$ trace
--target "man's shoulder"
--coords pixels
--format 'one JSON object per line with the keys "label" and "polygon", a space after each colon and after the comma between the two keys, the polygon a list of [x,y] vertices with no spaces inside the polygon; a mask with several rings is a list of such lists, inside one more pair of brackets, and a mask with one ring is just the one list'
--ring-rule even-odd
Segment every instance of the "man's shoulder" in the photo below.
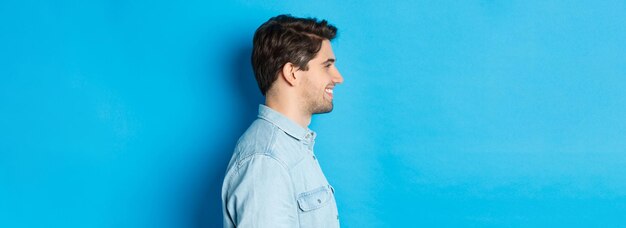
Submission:
{"label": "man's shoulder", "polygon": [[288,170],[304,158],[298,149],[298,144],[296,140],[287,134],[275,125],[263,119],[256,119],[243,134],[238,141],[236,146],[235,151],[239,165],[251,160],[250,158],[254,156],[267,156],[272,158],[283,164]]}

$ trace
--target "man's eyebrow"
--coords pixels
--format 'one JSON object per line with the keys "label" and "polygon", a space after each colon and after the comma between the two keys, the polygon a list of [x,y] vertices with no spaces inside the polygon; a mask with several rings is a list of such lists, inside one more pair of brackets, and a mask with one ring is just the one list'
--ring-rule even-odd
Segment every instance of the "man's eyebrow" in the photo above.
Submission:
{"label": "man's eyebrow", "polygon": [[329,63],[333,63],[337,60],[336,59],[330,58],[328,59],[321,64],[321,65],[325,65]]}

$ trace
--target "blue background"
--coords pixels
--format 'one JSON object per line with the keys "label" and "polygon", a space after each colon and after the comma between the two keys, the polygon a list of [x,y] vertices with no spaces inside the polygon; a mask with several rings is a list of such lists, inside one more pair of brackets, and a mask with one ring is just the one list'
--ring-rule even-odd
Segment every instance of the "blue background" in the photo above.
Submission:
{"label": "blue background", "polygon": [[215,3],[208,1],[35,1],[4,0],[0,5],[0,227],[221,227],[220,184],[235,141],[257,115],[257,104],[263,101],[253,78],[249,61],[253,31],[269,17],[282,13],[327,19],[339,28],[339,36],[333,45],[345,83],[336,88],[335,110],[331,114],[315,116],[311,128],[317,132],[316,153],[329,181],[334,185],[343,227],[604,227],[626,227],[626,79],[626,4],[622,1],[340,1],[312,1],[271,3],[260,1],[242,1]]}

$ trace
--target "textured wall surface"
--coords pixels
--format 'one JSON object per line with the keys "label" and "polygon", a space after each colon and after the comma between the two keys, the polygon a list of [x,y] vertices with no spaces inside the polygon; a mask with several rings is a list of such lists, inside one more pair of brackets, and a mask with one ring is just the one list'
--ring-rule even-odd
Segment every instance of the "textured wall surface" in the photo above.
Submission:
{"label": "textured wall surface", "polygon": [[317,1],[269,3],[261,1],[237,1],[225,4],[206,1],[25,1],[7,0],[0,2],[0,227],[221,227],[220,186],[235,141],[256,116],[257,104],[263,101],[252,74],[249,59],[253,31],[265,20],[280,13],[325,18],[339,28],[339,36],[333,45],[345,83],[335,89],[335,110],[330,114],[315,116],[311,128],[317,132],[316,153],[329,181],[335,187],[342,227],[626,227],[626,117],[626,4],[622,1]]}

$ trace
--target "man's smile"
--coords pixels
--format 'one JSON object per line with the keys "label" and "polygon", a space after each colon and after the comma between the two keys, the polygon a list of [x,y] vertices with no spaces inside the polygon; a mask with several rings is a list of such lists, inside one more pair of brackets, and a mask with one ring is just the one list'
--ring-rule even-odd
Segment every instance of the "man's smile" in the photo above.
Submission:
{"label": "man's smile", "polygon": [[330,88],[326,88],[325,91],[330,97],[332,100],[333,96],[333,89],[335,88],[331,87],[328,87]]}

